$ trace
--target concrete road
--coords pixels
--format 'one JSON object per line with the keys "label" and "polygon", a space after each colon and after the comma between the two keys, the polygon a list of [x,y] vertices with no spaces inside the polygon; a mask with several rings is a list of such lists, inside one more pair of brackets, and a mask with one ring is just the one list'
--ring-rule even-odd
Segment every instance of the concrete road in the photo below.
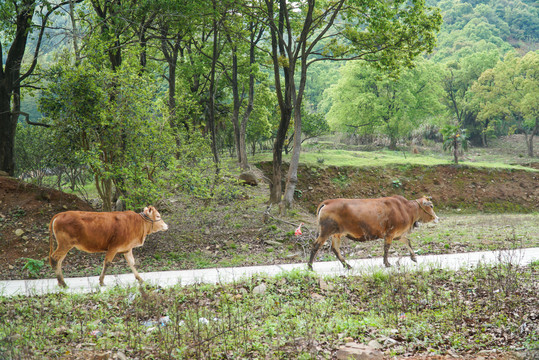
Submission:
{"label": "concrete road", "polygon": [[[418,262],[414,263],[407,257],[395,257],[389,259],[394,268],[407,270],[439,268],[455,269],[475,267],[479,264],[491,264],[499,262],[511,263],[515,265],[526,265],[534,261],[539,261],[539,248],[524,249],[439,255],[429,255],[417,256]],[[204,269],[140,273],[141,277],[148,283],[165,287],[172,286],[177,284],[186,285],[197,283],[219,283],[231,282],[256,275],[263,275],[274,276],[280,273],[297,269],[308,269],[305,263],[294,264]],[[16,280],[0,281],[0,296],[24,295],[29,296],[59,292],[84,293],[110,288],[116,286],[137,286],[133,273],[128,274],[110,275],[105,276],[105,286],[100,288],[97,276],[77,278],[65,278],[68,288],[64,290],[58,286],[56,279],[25,280]],[[345,270],[339,261],[325,262],[316,262],[313,267],[315,272],[323,276],[336,275],[353,275],[383,271],[391,271],[383,267],[382,258],[349,260],[352,270]]]}

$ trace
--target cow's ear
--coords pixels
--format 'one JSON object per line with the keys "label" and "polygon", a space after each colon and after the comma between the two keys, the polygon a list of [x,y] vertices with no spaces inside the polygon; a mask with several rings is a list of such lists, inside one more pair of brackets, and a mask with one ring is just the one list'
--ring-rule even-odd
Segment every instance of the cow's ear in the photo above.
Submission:
{"label": "cow's ear", "polygon": [[143,209],[143,213],[148,213],[149,211],[148,212],[148,207],[146,207]]}

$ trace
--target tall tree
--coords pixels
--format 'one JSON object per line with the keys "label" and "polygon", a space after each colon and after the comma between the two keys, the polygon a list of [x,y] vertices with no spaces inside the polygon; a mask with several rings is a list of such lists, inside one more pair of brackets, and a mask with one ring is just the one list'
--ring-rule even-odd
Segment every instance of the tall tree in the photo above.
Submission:
{"label": "tall tree", "polygon": [[[2,62],[0,66],[0,170],[7,172],[8,174],[13,175],[15,170],[14,155],[14,147],[17,124],[21,111],[21,88],[26,87],[25,82],[33,73],[37,65],[43,39],[49,18],[56,10],[70,3],[70,1],[58,3],[45,0],[8,0],[0,3],[0,30],[5,36],[0,39],[0,58]],[[37,30],[36,44],[28,66],[23,68],[25,54],[29,37],[34,35]],[[3,41],[9,44],[6,57],[4,57],[4,46]],[[83,0],[76,0],[72,2],[78,3]]]}
{"label": "tall tree", "polygon": [[499,117],[508,122],[513,127],[513,131],[517,131],[525,135],[528,156],[534,157],[534,136],[539,135],[539,52],[530,52],[523,57],[519,57],[514,53],[510,53],[493,68],[483,72],[477,82],[472,86],[471,91],[475,99],[479,104],[479,111],[478,118],[485,120],[492,119]]}
{"label": "tall tree", "polygon": [[443,97],[443,101],[449,111],[459,126],[468,129],[468,136],[471,141],[486,146],[485,140],[481,135],[483,129],[478,129],[478,125],[476,121],[477,112],[472,105],[470,106],[468,93],[472,85],[479,77],[483,71],[494,66],[499,59],[499,54],[497,50],[493,51],[476,53],[464,57],[458,61],[451,61],[446,64],[446,70],[442,81],[445,93]]}
{"label": "tall tree", "polygon": [[[238,163],[242,169],[247,169],[248,165],[246,145],[246,135],[247,123],[254,106],[256,66],[256,47],[260,40],[264,30],[263,24],[252,21],[243,24],[243,16],[238,17],[241,22],[239,26],[246,29],[241,29],[230,31],[230,27],[226,34],[226,38],[229,45],[232,63],[230,71],[223,63],[223,69],[231,88],[233,97],[233,105],[232,118]],[[248,75],[247,94],[245,94],[245,84],[241,84],[241,73],[242,67],[239,63],[241,59],[239,48],[247,50],[248,54],[247,63],[243,65],[244,73],[246,68]],[[240,122],[240,112],[246,96],[247,102]],[[245,35],[246,41],[238,41],[238,38],[242,39]],[[241,44],[243,43],[247,44],[247,49]]]}
{"label": "tall tree", "polygon": [[413,129],[418,127],[444,108],[439,99],[443,92],[440,79],[440,68],[431,63],[422,61],[413,69],[406,69],[402,71],[400,77],[396,79],[362,63],[348,63],[341,70],[341,78],[338,83],[328,89],[327,94],[333,105],[327,114],[328,121],[334,130],[365,134],[369,132],[386,135],[390,140],[389,148],[395,150],[399,140],[410,134]]}
{"label": "tall tree", "polygon": [[[431,52],[435,44],[435,33],[439,30],[441,23],[441,16],[438,10],[426,7],[423,0],[407,1],[401,0],[389,2],[349,0],[321,1],[310,0],[304,1],[265,0],[265,10],[271,38],[271,53],[278,103],[282,114],[273,150],[273,183],[271,188],[270,201],[276,203],[281,201],[281,167],[283,146],[292,115],[294,116],[294,147],[287,177],[285,193],[283,200],[286,208],[291,206],[297,180],[297,172],[301,147],[301,109],[307,76],[308,67],[315,62],[325,60],[366,60],[383,69],[394,69],[404,66],[411,66],[415,57],[426,51]],[[336,25],[336,18],[342,18],[347,20]]]}

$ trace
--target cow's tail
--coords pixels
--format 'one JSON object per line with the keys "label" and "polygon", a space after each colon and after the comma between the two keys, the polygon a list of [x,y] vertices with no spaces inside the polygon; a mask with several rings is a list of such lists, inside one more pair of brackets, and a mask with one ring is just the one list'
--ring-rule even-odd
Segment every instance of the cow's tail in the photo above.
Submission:
{"label": "cow's tail", "polygon": [[320,222],[322,210],[326,205],[327,204],[321,203],[318,207],[316,212],[317,218],[317,229],[318,233],[316,235],[317,239],[320,234],[321,230]]}

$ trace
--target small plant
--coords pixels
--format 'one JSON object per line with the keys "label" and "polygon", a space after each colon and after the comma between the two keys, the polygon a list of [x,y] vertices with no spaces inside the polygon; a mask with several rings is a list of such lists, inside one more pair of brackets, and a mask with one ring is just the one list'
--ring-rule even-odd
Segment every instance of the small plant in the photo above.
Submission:
{"label": "small plant", "polygon": [[392,186],[396,189],[400,188],[402,187],[402,183],[401,183],[400,179],[396,179],[392,181]]}
{"label": "small plant", "polygon": [[336,177],[332,179],[332,182],[342,188],[344,188],[347,186],[348,186],[350,180],[346,174],[343,174],[339,173]]}
{"label": "small plant", "polygon": [[44,265],[44,262],[40,260],[28,258],[25,258],[26,262],[24,266],[23,265],[23,270],[27,270],[30,276],[33,277],[37,277],[39,274],[39,272]]}
{"label": "small plant", "polygon": [[12,217],[13,221],[16,221],[21,218],[25,216],[26,214],[25,210],[19,207],[18,207],[10,212],[10,216]]}
{"label": "small plant", "polygon": [[321,165],[325,162],[325,159],[323,158],[318,157],[317,159],[317,163]]}
{"label": "small plant", "polygon": [[454,125],[446,124],[440,131],[443,137],[443,149],[447,151],[448,150],[453,153],[454,159],[455,164],[458,164],[458,157],[459,147],[463,149],[463,150],[467,150],[468,141],[467,138],[466,129],[461,129],[458,125]]}

